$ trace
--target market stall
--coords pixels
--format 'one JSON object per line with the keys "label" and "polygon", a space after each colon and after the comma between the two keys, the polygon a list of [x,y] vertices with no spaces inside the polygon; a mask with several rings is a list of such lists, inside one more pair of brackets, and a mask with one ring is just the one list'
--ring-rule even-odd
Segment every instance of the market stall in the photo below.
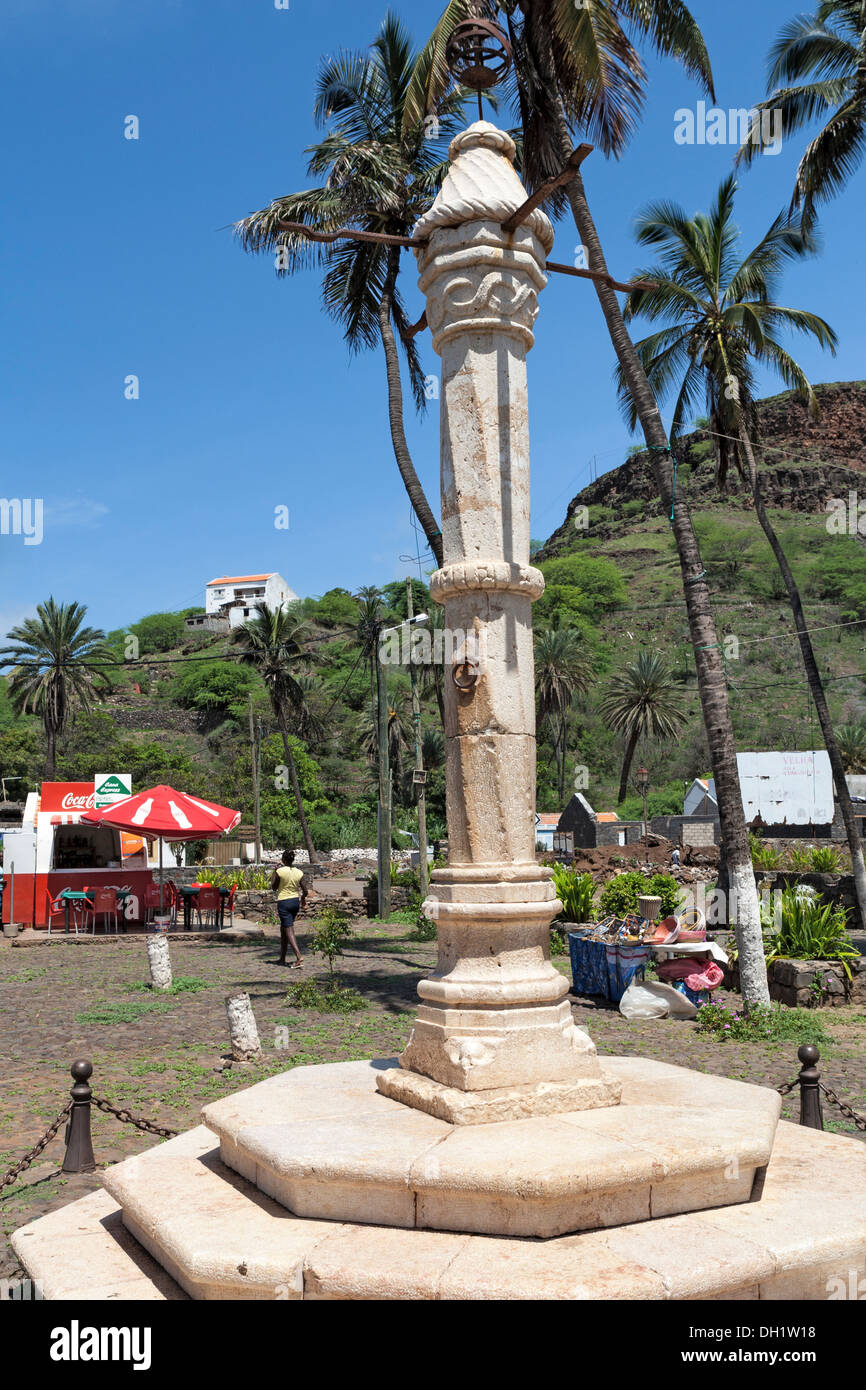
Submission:
{"label": "market stall", "polygon": [[94,782],[47,782],[28,796],[20,830],[6,831],[4,837],[4,868],[3,921],[42,928],[48,925],[50,903],[59,901],[64,893],[81,893],[97,888],[114,888],[122,898],[123,923],[141,921],[145,888],[154,881],[144,837],[123,833],[108,825],[88,823],[84,818],[95,805]]}

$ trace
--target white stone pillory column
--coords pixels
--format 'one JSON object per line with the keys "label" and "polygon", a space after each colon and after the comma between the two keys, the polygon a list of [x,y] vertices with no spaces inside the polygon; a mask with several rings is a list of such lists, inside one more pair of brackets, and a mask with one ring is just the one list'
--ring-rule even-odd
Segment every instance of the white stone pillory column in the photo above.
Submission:
{"label": "white stone pillory column", "polygon": [[445,673],[446,762],[449,868],[435,871],[425,911],[437,921],[439,948],[437,970],[420,984],[418,1020],[397,1068],[380,1074],[379,1091],[454,1123],[476,1123],[617,1104],[621,1085],[601,1072],[591,1039],[572,1023],[567,981],[549,961],[549,926],[559,909],[549,870],[535,861],[535,710],[531,604],[544,590],[543,576],[529,564],[529,448],[526,361],[553,234],[549,219],[537,209],[510,235],[500,226],[527,198],[511,162],[516,148],[508,135],[483,120],[457,136],[450,145],[451,168],[439,194],[414,231],[429,243],[417,253],[434,347],[441,357],[441,470],[444,566],[432,576],[431,594],[445,608],[445,625],[456,641],[453,667]]}

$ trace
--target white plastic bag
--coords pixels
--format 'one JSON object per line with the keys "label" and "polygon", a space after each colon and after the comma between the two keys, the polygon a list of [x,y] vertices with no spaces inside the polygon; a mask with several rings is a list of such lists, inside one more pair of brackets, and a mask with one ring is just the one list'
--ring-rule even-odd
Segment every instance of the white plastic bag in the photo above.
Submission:
{"label": "white plastic bag", "polygon": [[697,1010],[695,1005],[671,986],[661,982],[633,980],[622,997],[619,1007],[621,1014],[628,1020],[634,1020],[663,1018],[668,1016],[687,1019],[696,1018]]}

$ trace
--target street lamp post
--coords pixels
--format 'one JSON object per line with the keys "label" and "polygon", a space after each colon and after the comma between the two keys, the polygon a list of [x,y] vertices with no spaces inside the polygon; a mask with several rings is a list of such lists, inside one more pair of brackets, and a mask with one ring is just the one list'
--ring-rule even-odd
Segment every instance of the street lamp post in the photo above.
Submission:
{"label": "street lamp post", "polygon": [[[392,828],[391,805],[391,778],[388,743],[388,713],[385,670],[382,661],[382,648],[395,633],[402,635],[404,629],[426,624],[429,620],[426,612],[415,616],[410,614],[406,621],[398,627],[380,630],[376,646],[378,706],[379,795],[377,825],[378,904],[380,918],[390,917],[390,855]],[[417,727],[416,722],[416,767],[418,758]],[[426,874],[426,843],[424,849]],[[413,710],[414,706],[414,683],[413,679]]]}
{"label": "street lamp post", "polygon": [[649,783],[649,771],[644,767],[640,767],[637,772],[636,781],[638,787],[642,795],[643,803],[643,837],[645,853],[645,859],[648,859],[648,835],[647,812],[647,794]]}

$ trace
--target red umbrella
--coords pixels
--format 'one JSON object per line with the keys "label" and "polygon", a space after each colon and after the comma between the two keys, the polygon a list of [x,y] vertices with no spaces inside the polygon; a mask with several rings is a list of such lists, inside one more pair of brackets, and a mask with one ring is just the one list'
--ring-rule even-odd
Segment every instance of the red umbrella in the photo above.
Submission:
{"label": "red umbrella", "polygon": [[235,828],[241,820],[242,813],[178,791],[166,785],[160,785],[127,798],[105,808],[87,811],[81,818],[83,822],[104,824],[128,833],[142,835],[160,841],[160,888],[163,881],[162,856],[162,842],[164,838],[173,841],[215,839]]}

